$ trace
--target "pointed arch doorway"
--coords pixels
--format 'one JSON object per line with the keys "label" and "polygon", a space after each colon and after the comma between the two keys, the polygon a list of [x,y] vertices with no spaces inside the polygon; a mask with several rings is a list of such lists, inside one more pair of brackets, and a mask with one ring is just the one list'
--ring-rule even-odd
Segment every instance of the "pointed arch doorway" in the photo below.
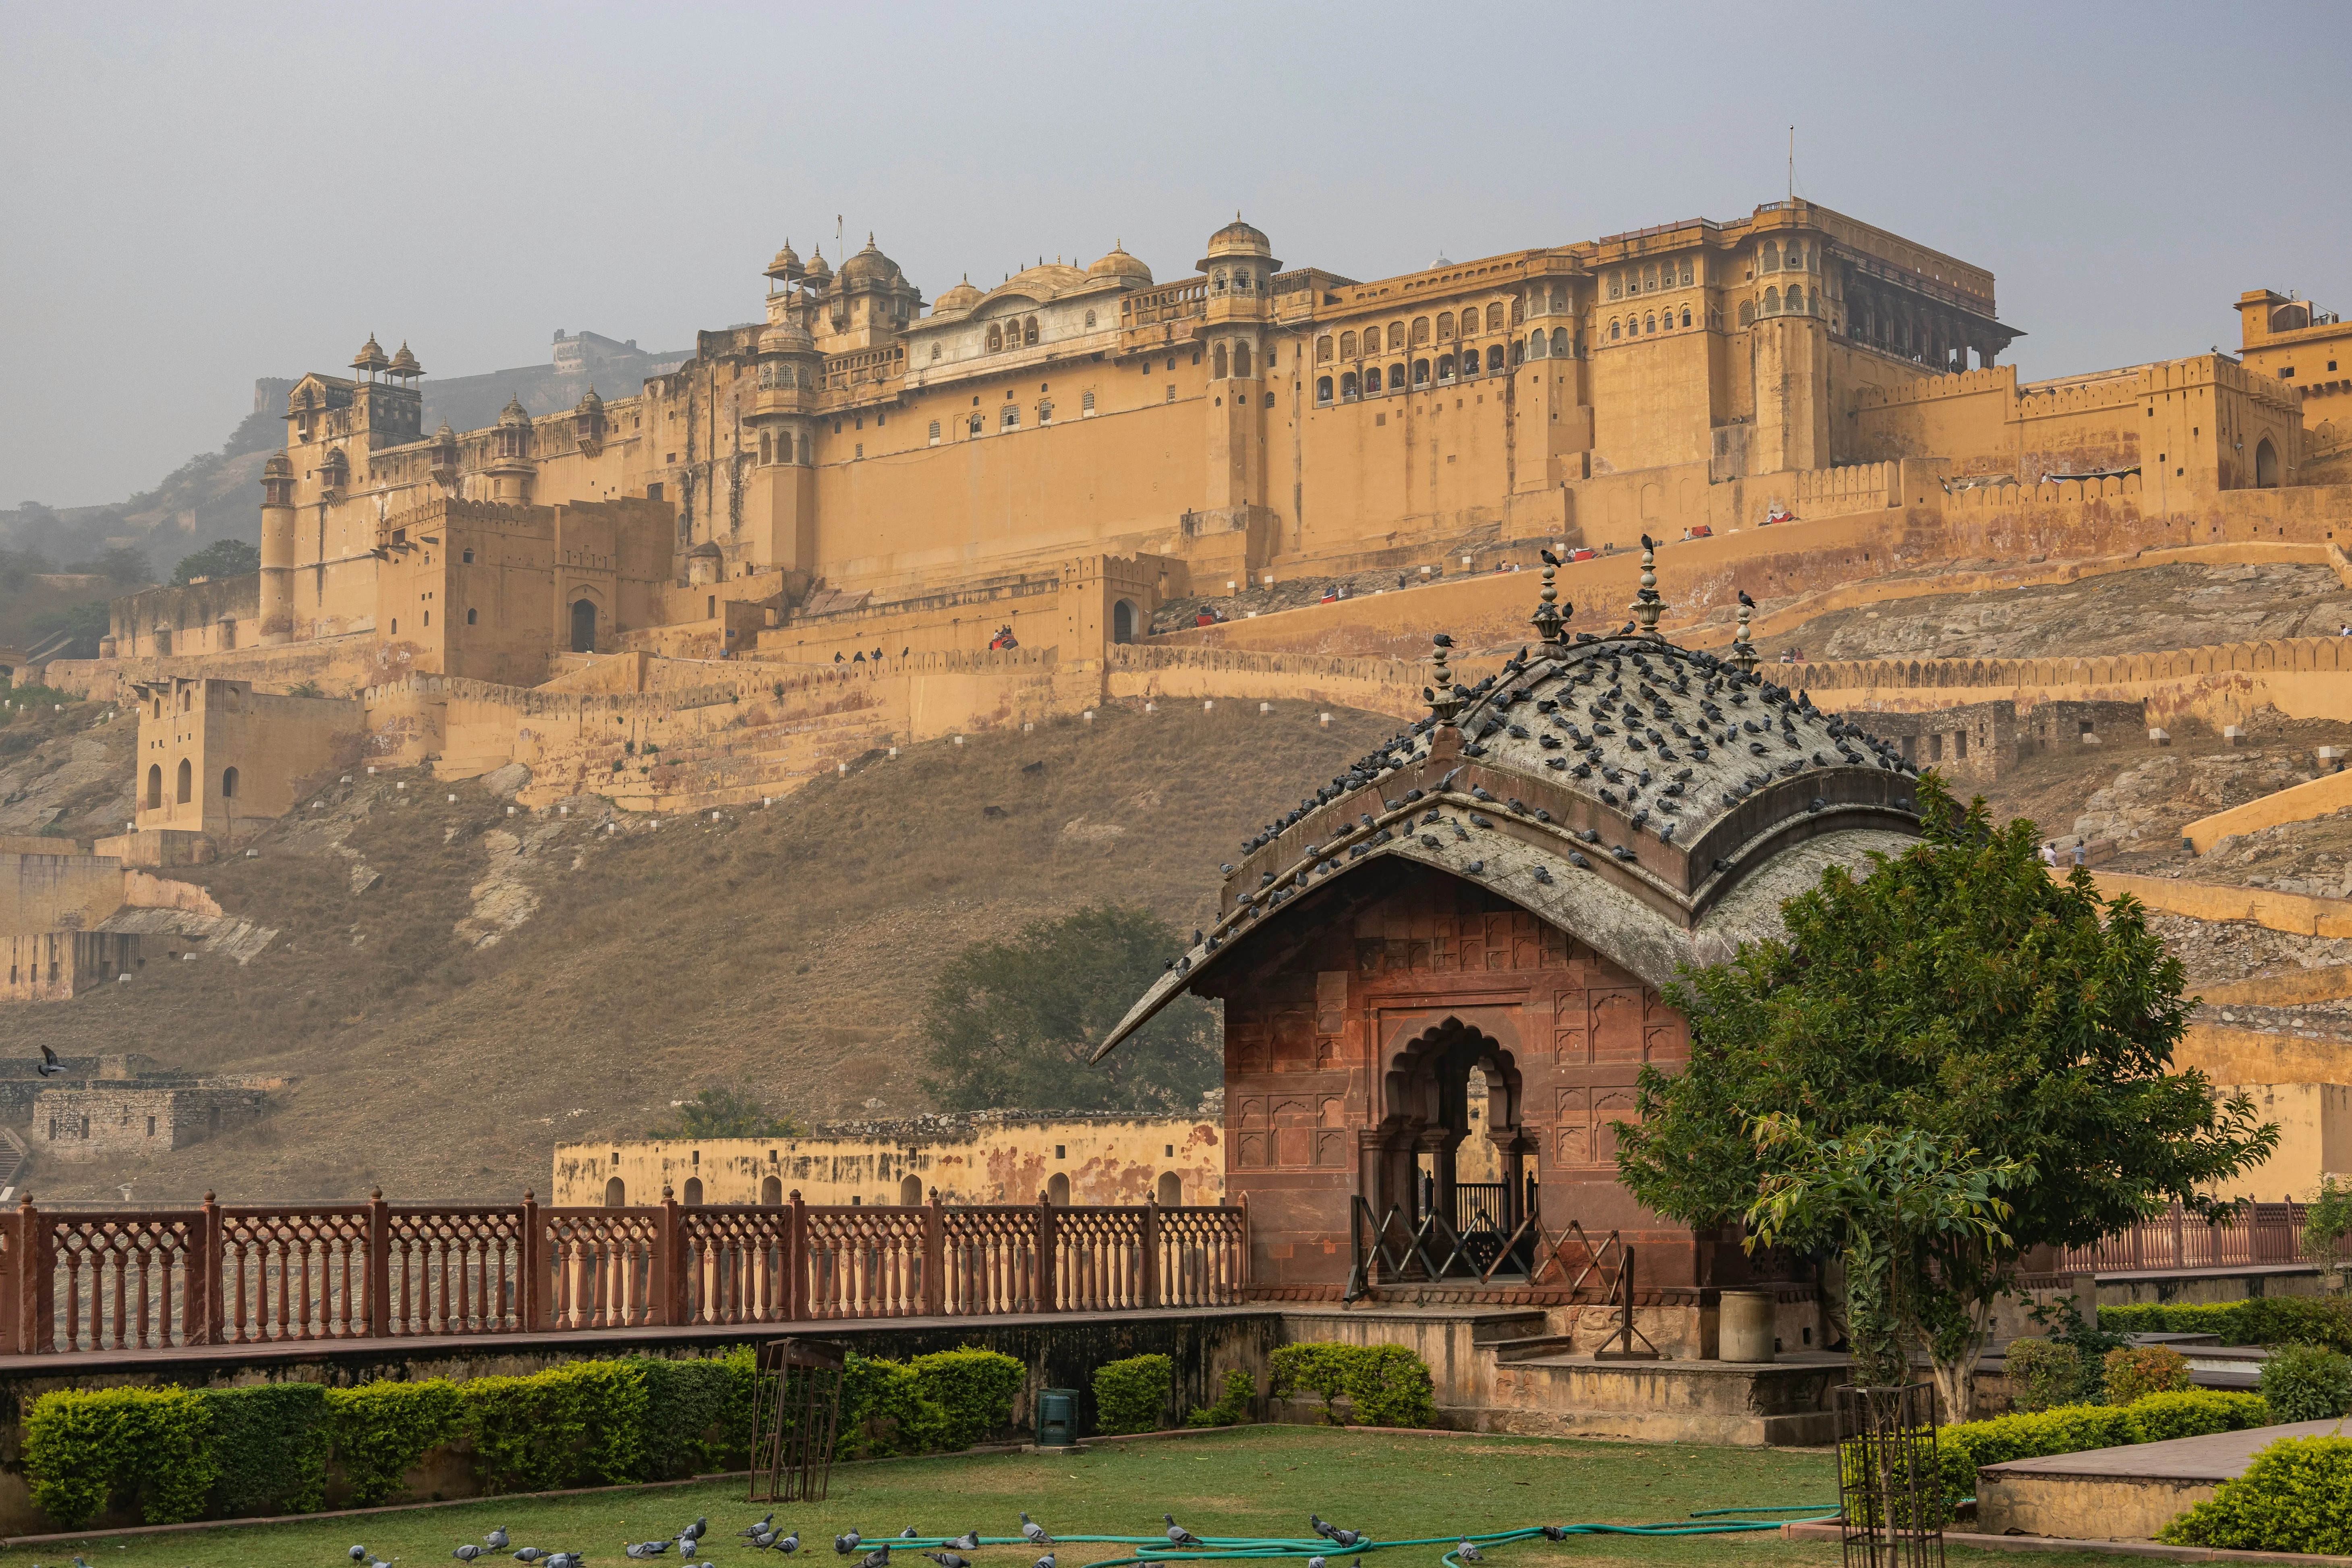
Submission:
{"label": "pointed arch doorway", "polygon": [[1378,1213],[1394,1209],[1416,1229],[1433,1215],[1466,1245],[1465,1250],[1481,1269],[1494,1263],[1528,1214],[1535,1142],[1523,1122],[1524,1081],[1513,1051],[1496,1037],[1455,1015],[1400,1041],[1384,1065],[1383,1102],[1386,1111],[1377,1133]]}

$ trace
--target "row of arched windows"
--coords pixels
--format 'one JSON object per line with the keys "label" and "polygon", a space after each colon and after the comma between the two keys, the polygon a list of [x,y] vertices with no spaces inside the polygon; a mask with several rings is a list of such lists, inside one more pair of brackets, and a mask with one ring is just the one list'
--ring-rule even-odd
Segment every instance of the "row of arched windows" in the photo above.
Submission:
{"label": "row of arched windows", "polygon": [[[788,431],[764,432],[761,436],[760,460],[762,465],[789,464],[795,462],[795,433]],[[804,432],[797,437],[797,462],[803,467],[813,462],[811,440]]]}
{"label": "row of arched windows", "polygon": [[770,362],[761,363],[759,369],[759,385],[762,390],[799,388],[816,391],[820,385],[814,370],[787,362]]}
{"label": "row of arched windows", "polygon": [[1767,240],[1759,254],[1759,271],[1811,270],[1818,267],[1818,248],[1810,251],[1801,242],[1794,240],[1789,242],[1784,252],[1778,242]]}
{"label": "row of arched windows", "polygon": [[[1466,308],[1457,316],[1451,311],[1387,324],[1385,331],[1385,348],[1391,352],[1477,335],[1483,331],[1500,333],[1521,318],[1517,300],[1507,307],[1500,301],[1486,306],[1483,313],[1475,307]],[[1351,360],[1362,355],[1376,355],[1383,351],[1383,328],[1376,327],[1363,330],[1360,338],[1355,330],[1317,338],[1316,356],[1318,363],[1328,363],[1334,358]]]}
{"label": "row of arched windows", "polygon": [[[1245,379],[1252,375],[1252,352],[1248,342],[1243,341],[1233,343],[1230,362],[1230,375]],[[1220,341],[1213,349],[1213,379],[1225,379],[1229,373],[1228,345]]]}
{"label": "row of arched windows", "polygon": [[1757,318],[1792,314],[1820,314],[1818,289],[1810,298],[1801,285],[1790,284],[1784,296],[1776,285],[1766,288],[1761,302],[1744,300],[1739,310],[1741,326],[1750,326]]}
{"label": "row of arched windows", "polygon": [[1685,329],[1694,326],[1695,317],[1690,307],[1685,304],[1678,308],[1670,306],[1662,311],[1646,312],[1640,317],[1612,318],[1606,332],[1611,341],[1675,331],[1679,326]]}
{"label": "row of arched windows", "polygon": [[[174,804],[184,805],[194,804],[194,774],[191,761],[183,758],[177,765],[174,792]],[[146,810],[159,810],[164,805],[164,776],[161,764],[151,764],[146,780]],[[239,784],[239,773],[236,766],[224,769],[219,794],[226,799],[236,798]]]}
{"label": "row of arched windows", "polygon": [[[1479,350],[1466,347],[1460,353],[1412,360],[1410,366],[1401,362],[1383,368],[1374,365],[1339,374],[1335,384],[1339,402],[1439,384],[1451,384],[1458,379],[1475,378],[1481,374],[1482,361]],[[1497,343],[1486,346],[1482,364],[1486,374],[1499,374],[1525,354],[1520,346]],[[1330,375],[1318,377],[1315,399],[1319,405],[1334,401],[1335,381]],[[1568,353],[1569,341],[1564,329],[1553,334],[1561,354]]]}
{"label": "row of arched windows", "polygon": [[1040,342],[1037,318],[1033,314],[1016,320],[1009,318],[1001,321],[992,321],[988,326],[985,341],[986,351],[992,353],[1000,352],[1005,349],[1036,345]]}
{"label": "row of arched windows", "polygon": [[1694,260],[1685,257],[1678,263],[1673,260],[1647,265],[1638,268],[1630,267],[1609,274],[1606,287],[1608,299],[1616,300],[1631,294],[1657,291],[1661,289],[1692,285],[1696,276]]}

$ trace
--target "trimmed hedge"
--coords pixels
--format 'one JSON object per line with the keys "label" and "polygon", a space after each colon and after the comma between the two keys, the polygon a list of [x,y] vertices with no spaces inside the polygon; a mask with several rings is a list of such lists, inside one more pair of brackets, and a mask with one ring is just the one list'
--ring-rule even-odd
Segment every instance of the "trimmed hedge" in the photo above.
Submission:
{"label": "trimmed hedge", "polygon": [[2084,1365],[2078,1351],[2072,1345],[2036,1337],[2020,1337],[2006,1346],[2004,1370],[2013,1412],[2036,1413],[2077,1401],[2084,1381]]}
{"label": "trimmed hedge", "polygon": [[1334,1402],[1343,1396],[1349,1400],[1358,1424],[1404,1428],[1434,1425],[1433,1383],[1427,1363],[1405,1346],[1391,1344],[1356,1345],[1339,1342],[1309,1342],[1277,1347],[1270,1356],[1274,1394],[1278,1398],[1301,1390],[1320,1394],[1325,1402],[1324,1418],[1328,1425],[1346,1425]]}
{"label": "trimmed hedge", "polygon": [[1009,1425],[1013,1400],[1026,1378],[1026,1366],[1015,1358],[971,1347],[917,1356],[906,1363],[849,1354],[845,1361],[836,1454],[840,1458],[872,1458],[961,1449]]}
{"label": "trimmed hedge", "polygon": [[2259,1395],[2229,1392],[2190,1391],[2149,1394],[2128,1406],[2074,1405],[1942,1427],[1936,1436],[1946,1493],[1954,1500],[1975,1495],[1978,1468],[2013,1460],[2268,1426],[2268,1408]]}
{"label": "trimmed hedge", "polygon": [[1171,1359],[1162,1354],[1146,1354],[1107,1363],[1097,1368],[1092,1378],[1097,1431],[1106,1435],[1124,1435],[1163,1430],[1172,1393],[1173,1369]]}
{"label": "trimmed hedge", "polygon": [[2123,1332],[2214,1333],[2226,1344],[2313,1343],[2352,1353],[2352,1300],[2343,1297],[2284,1296],[2260,1298],[2228,1303],[2191,1305],[2143,1304],[2099,1308],[2099,1327]]}
{"label": "trimmed hedge", "polygon": [[2352,1407],[2352,1359],[2339,1352],[2313,1345],[2285,1345],[2275,1348],[2263,1363],[2260,1374],[2261,1393],[2281,1424],[2343,1417]]}
{"label": "trimmed hedge", "polygon": [[2195,1386],[2189,1362],[2181,1353],[2164,1346],[2146,1345],[2116,1348],[2105,1356],[2103,1387],[2105,1404],[2128,1405],[2151,1394],[2188,1391]]}
{"label": "trimmed hedge", "polygon": [[2352,1437],[2316,1436],[2279,1440],[2258,1452],[2243,1476],[2222,1483],[2213,1498],[2197,1505],[2159,1531],[2158,1540],[2172,1544],[2331,1555],[2352,1554]]}
{"label": "trimmed hedge", "polygon": [[469,1451],[485,1494],[667,1479],[748,1464],[753,1419],[751,1351],[740,1346],[719,1357],[687,1362],[633,1357],[572,1363],[523,1377],[376,1382],[337,1390],[301,1383],[193,1392],[173,1386],[48,1393],[35,1400],[27,1415],[24,1461],[34,1502],[67,1529],[78,1529],[115,1504],[133,1509],[150,1525],[215,1516],[314,1511],[323,1504],[331,1468],[340,1465],[353,1506],[371,1506],[399,1496],[406,1475],[430,1450],[456,1444]]}

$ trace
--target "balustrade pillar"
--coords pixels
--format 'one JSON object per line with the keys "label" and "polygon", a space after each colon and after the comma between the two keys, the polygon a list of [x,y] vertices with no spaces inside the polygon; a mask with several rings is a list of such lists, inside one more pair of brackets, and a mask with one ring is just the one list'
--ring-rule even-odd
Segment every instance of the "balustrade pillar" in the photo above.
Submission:
{"label": "balustrade pillar", "polygon": [[650,1286],[656,1296],[652,1304],[653,1321],[666,1326],[677,1326],[685,1321],[686,1266],[679,1217],[679,1206],[671,1188],[666,1184],[663,1188],[659,1224]]}
{"label": "balustrade pillar", "polygon": [[521,1204],[517,1266],[519,1277],[516,1306],[518,1327],[523,1331],[534,1331],[543,1327],[547,1308],[548,1270],[544,1259],[544,1237],[534,1190],[527,1190]]}
{"label": "balustrade pillar", "polygon": [[804,1321],[809,1315],[808,1293],[807,1234],[805,1205],[801,1192],[795,1188],[790,1194],[788,1227],[785,1241],[786,1289],[783,1306],[786,1321]]}
{"label": "balustrade pillar", "polygon": [[1057,1287],[1057,1226],[1055,1210],[1045,1194],[1041,1191],[1038,1201],[1039,1211],[1036,1249],[1036,1311],[1052,1312],[1059,1310],[1059,1294]]}
{"label": "balustrade pillar", "polygon": [[372,1189],[368,1208],[366,1280],[366,1337],[388,1337],[394,1331],[392,1321],[390,1269],[391,1242],[389,1207],[379,1187]]}
{"label": "balustrade pillar", "polygon": [[[184,1342],[190,1346],[219,1342],[223,1335],[223,1290],[221,1281],[223,1237],[219,1209],[215,1192],[205,1191],[196,1234],[190,1240],[187,1274],[183,1286],[182,1327]],[[169,1322],[165,1324],[163,1342],[169,1344]]]}
{"label": "balustrade pillar", "polygon": [[1142,1257],[1139,1284],[1140,1306],[1155,1309],[1162,1304],[1160,1283],[1161,1258],[1160,1249],[1160,1207],[1155,1196],[1146,1205],[1142,1226]]}
{"label": "balustrade pillar", "polygon": [[943,1210],[939,1191],[933,1186],[924,1211],[925,1226],[923,1236],[923,1272],[920,1311],[927,1316],[942,1316],[945,1311],[945,1229]]}
{"label": "balustrade pillar", "polygon": [[55,1351],[53,1284],[54,1251],[28,1191],[23,1194],[16,1216],[16,1242],[13,1261],[16,1272],[17,1321],[14,1327],[16,1349],[26,1352],[47,1352]]}

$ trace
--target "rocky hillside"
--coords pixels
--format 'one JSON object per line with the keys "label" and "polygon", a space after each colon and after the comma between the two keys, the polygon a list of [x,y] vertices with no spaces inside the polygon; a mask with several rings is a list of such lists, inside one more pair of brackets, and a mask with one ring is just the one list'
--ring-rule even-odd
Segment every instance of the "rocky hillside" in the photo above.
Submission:
{"label": "rocky hillside", "polygon": [[[1219,872],[1244,835],[1397,727],[1382,717],[1338,710],[1327,729],[1303,703],[1160,711],[1104,710],[1097,720],[917,747],[813,786],[774,807],[662,819],[616,815],[593,796],[541,815],[518,811],[481,782],[446,786],[391,773],[336,784],[241,858],[190,872],[226,910],[278,933],[244,964],[206,951],[68,1003],[11,1006],[5,1022],[13,1050],[145,1050],[174,1068],[292,1076],[261,1126],[149,1163],[42,1165],[25,1179],[41,1195],[188,1197],[205,1190],[282,1196],[362,1194],[373,1183],[403,1198],[544,1191],[555,1141],[638,1134],[701,1088],[751,1081],[776,1108],[812,1120],[920,1110],[918,1016],[932,978],[962,947],[1098,900],[1146,904],[1188,930],[1212,910]],[[97,710],[51,716],[44,743],[0,770],[0,786],[77,831],[104,818],[129,781],[128,718],[103,725]],[[112,763],[101,783],[63,777],[76,766],[98,770],[101,750]]]}

